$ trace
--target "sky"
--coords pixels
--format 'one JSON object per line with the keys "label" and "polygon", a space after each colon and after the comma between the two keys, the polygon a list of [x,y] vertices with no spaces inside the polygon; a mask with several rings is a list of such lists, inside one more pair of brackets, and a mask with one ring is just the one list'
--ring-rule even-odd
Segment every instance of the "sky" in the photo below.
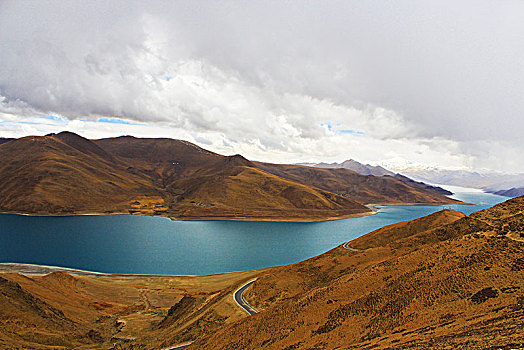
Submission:
{"label": "sky", "polygon": [[69,130],[91,139],[127,135],[142,137],[169,137],[191,141],[207,149],[224,154],[241,154],[250,159],[282,163],[356,160],[397,169],[410,165],[489,171],[524,172],[524,2],[520,1],[142,1],[0,1],[0,137],[17,137]]}

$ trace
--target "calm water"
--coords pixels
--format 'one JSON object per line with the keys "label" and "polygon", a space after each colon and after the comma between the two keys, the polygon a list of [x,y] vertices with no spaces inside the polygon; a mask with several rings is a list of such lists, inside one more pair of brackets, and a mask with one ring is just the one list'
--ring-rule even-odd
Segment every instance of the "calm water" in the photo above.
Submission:
{"label": "calm water", "polygon": [[[0,214],[0,262],[18,262],[58,266],[110,273],[175,274],[196,275],[245,270],[292,263],[320,254],[344,242],[388,224],[420,217],[440,210],[443,206],[381,206],[378,214],[366,217],[318,223],[235,222],[229,221],[172,221],[166,218],[124,215],[102,216],[39,217]],[[453,187],[457,198],[477,205],[451,207],[468,214],[503,201],[508,198],[471,190]]]}

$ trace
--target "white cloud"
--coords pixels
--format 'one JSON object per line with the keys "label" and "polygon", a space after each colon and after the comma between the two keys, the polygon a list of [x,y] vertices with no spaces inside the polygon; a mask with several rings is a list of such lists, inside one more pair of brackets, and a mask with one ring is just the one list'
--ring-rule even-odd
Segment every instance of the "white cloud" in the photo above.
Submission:
{"label": "white cloud", "polygon": [[[0,6],[0,132],[5,136],[53,132],[65,127],[89,137],[116,136],[122,134],[177,137],[199,142],[217,152],[246,154],[250,158],[273,161],[343,160],[350,157],[371,162],[395,159],[457,167],[505,167],[514,171],[524,171],[524,166],[515,160],[524,149],[523,128],[524,103],[521,97],[524,84],[524,50],[520,44],[524,38],[524,26],[517,15],[520,3],[464,3],[450,8],[434,2],[388,6],[376,2],[356,3],[341,2],[290,4],[278,2],[221,3],[125,2],[64,3],[60,1],[22,2],[4,1]],[[64,123],[27,124],[28,117],[55,114],[66,116]],[[116,117],[148,124],[138,125],[95,123],[100,116]]]}

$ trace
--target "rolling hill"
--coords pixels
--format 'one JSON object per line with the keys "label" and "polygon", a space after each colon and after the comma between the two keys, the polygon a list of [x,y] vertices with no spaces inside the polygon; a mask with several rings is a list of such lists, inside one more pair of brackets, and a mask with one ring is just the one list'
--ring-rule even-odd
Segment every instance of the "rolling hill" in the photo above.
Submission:
{"label": "rolling hill", "polygon": [[522,273],[524,266],[524,197],[520,197],[466,217],[458,212],[446,210],[415,220],[387,226],[356,239],[348,244],[348,249],[340,246],[324,254],[297,264],[275,268],[261,274],[245,294],[246,300],[261,312],[235,323],[197,341],[189,349],[463,349],[508,349],[524,347],[524,280]]}
{"label": "rolling hill", "polygon": [[508,190],[502,190],[494,192],[494,194],[510,197],[516,197],[524,195],[524,187],[521,187],[517,188],[512,188]]}
{"label": "rolling hill", "polygon": [[134,213],[148,215],[160,215],[181,219],[239,219],[312,221],[346,217],[372,213],[364,204],[375,203],[410,203],[441,204],[458,202],[444,196],[435,188],[425,188],[405,180],[391,177],[364,176],[346,169],[324,169],[252,162],[239,155],[225,156],[211,152],[185,141],[166,139],[141,139],[129,136],[96,140],[88,140],[69,131],[40,137],[32,136],[8,141],[0,145],[0,180],[4,185],[0,190],[0,211],[33,214],[112,213]]}
{"label": "rolling hill", "polygon": [[0,137],[0,144],[6,143],[12,140],[14,140],[14,138],[4,138]]}
{"label": "rolling hill", "polygon": [[441,194],[439,189],[425,188],[419,187],[418,183],[410,184],[405,178],[399,179],[389,176],[384,176],[362,175],[350,170],[341,168],[333,169],[316,168],[296,165],[288,165],[261,163],[256,163],[258,167],[277,176],[326,190],[355,200],[361,203],[371,204],[430,204],[457,203]]}

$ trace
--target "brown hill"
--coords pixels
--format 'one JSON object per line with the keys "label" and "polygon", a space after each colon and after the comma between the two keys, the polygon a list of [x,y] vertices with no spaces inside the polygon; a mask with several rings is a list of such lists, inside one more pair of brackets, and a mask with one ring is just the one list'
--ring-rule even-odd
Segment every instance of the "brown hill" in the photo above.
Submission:
{"label": "brown hill", "polygon": [[351,200],[316,188],[280,178],[254,167],[253,163],[240,155],[224,156],[210,152],[188,142],[168,139],[137,139],[130,136],[94,141],[107,151],[120,157],[133,166],[132,170],[147,174],[151,177],[156,185],[165,191],[169,214],[182,219],[222,218],[227,219],[273,219],[278,220],[282,218],[316,220],[369,212],[367,208]]}
{"label": "brown hill", "polygon": [[[74,333],[75,329],[75,323],[64,315],[62,311],[50,305],[44,301],[28,292],[17,283],[4,278],[0,276],[0,332],[2,335],[0,338],[0,347],[5,348],[22,347],[28,343],[44,345],[55,345],[69,346],[71,337],[63,335]],[[57,334],[49,331],[50,330],[62,329],[63,334]]]}
{"label": "brown hill", "polygon": [[0,189],[0,207],[2,211],[9,211],[29,213],[56,214],[89,211],[96,212],[115,211],[129,207],[130,198],[141,196],[160,197],[161,193],[143,176],[126,172],[127,166],[90,141],[72,133],[60,133],[62,134],[39,137],[26,137],[8,142],[0,146],[0,181],[3,185]]}
{"label": "brown hill", "polygon": [[345,169],[322,169],[251,162],[240,155],[224,156],[208,151],[188,142],[169,139],[140,139],[128,136],[90,141],[68,131],[41,137],[27,137],[10,141],[0,145],[0,181],[5,184],[0,190],[0,211],[36,214],[58,214],[91,212],[104,213],[135,213],[151,215],[161,215],[184,219],[227,219],[292,220],[308,221],[347,217],[371,212],[363,203],[428,203],[435,204],[456,202],[431,189],[414,187],[390,177],[363,176]]}
{"label": "brown hill", "polygon": [[14,140],[14,138],[4,138],[0,137],[0,144],[2,144],[8,142],[12,140]]}
{"label": "brown hill", "polygon": [[[242,318],[244,314],[232,300],[231,294],[236,286],[260,272],[247,271],[227,274],[195,277],[191,276],[104,275],[73,276],[62,272],[55,272],[45,275],[34,275],[26,276],[15,273],[0,273],[0,349],[90,349],[94,350],[159,349],[212,333],[224,326]],[[34,266],[39,273],[53,268]],[[16,266],[11,266],[11,272],[16,272]]]}
{"label": "brown hill", "polygon": [[524,268],[524,196],[466,217],[454,211],[442,211],[421,219],[389,226],[352,241],[347,249],[340,246],[322,255],[297,264],[273,269],[261,275],[245,294],[246,300],[262,311],[196,342],[189,348],[202,349],[426,349],[500,349],[524,347],[524,280],[522,272]]}
{"label": "brown hill", "polygon": [[[363,204],[376,203],[413,203],[436,204],[461,203],[443,195],[444,190],[414,182],[406,178],[391,178],[384,179],[374,176],[365,176],[346,169],[321,169],[299,166],[270,164],[258,162],[251,162],[239,155],[226,157],[210,152],[188,142],[168,139],[137,139],[130,136],[94,141],[110,153],[123,157],[129,162],[134,164],[138,167],[145,167],[155,174],[156,178],[162,179],[162,184],[176,201],[190,193],[184,189],[197,182],[210,184],[206,178],[194,179],[197,177],[222,175],[229,169],[235,166],[241,166],[257,168],[265,173],[249,172],[260,178],[262,173],[264,178],[268,177],[267,173],[272,174],[267,181],[273,181],[277,178],[290,180],[286,183],[293,182],[338,194],[349,199]],[[206,202],[193,198],[195,201],[206,204]],[[363,208],[353,205],[353,210]],[[245,203],[244,196],[237,196]],[[339,215],[334,211],[330,216]],[[217,188],[217,184],[209,186]],[[327,206],[323,209],[332,209]],[[251,183],[256,183],[253,178]]]}
{"label": "brown hill", "polygon": [[362,250],[370,248],[386,247],[391,244],[395,244],[395,242],[418,235],[422,233],[452,223],[467,216],[460,212],[451,210],[443,210],[415,220],[396,223],[376,230],[358,238],[345,245],[353,249]]}
{"label": "brown hill", "polygon": [[461,203],[461,202],[445,197],[441,192],[439,188],[424,188],[418,183],[414,182],[411,184],[404,179],[400,180],[394,177],[388,176],[384,176],[362,175],[348,169],[326,169],[309,167],[297,165],[287,165],[260,163],[256,163],[258,167],[272,174],[294,181],[309,185],[347,197],[362,203],[371,204],[404,204],[408,203],[419,204],[436,204]]}

